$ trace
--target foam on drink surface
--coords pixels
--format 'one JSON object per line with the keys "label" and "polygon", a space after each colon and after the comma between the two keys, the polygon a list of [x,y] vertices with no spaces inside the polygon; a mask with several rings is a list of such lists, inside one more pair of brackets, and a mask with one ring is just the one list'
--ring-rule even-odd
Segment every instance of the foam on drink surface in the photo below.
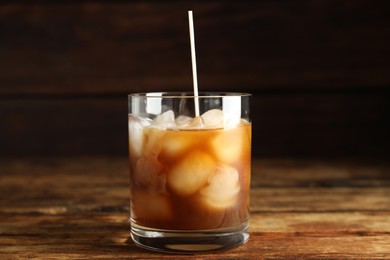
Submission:
{"label": "foam on drink surface", "polygon": [[214,109],[194,118],[183,115],[175,116],[171,109],[157,116],[153,121],[135,117],[130,115],[129,124],[132,218],[138,224],[155,228],[180,229],[206,229],[221,228],[239,224],[248,218],[249,197],[251,125],[247,121],[230,117],[220,110]]}

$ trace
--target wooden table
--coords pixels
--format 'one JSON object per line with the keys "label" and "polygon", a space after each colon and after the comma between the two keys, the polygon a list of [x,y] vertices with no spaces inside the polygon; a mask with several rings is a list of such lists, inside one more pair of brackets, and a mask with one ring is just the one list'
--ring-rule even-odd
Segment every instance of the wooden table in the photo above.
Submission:
{"label": "wooden table", "polygon": [[357,258],[361,259],[390,258],[390,163],[360,160],[317,161],[313,160],[279,160],[257,159],[253,161],[251,204],[251,236],[248,243],[232,250],[211,254],[179,256],[150,252],[136,247],[129,237],[128,172],[127,157],[79,157],[77,158],[48,158],[4,159],[0,160],[0,259],[93,259],[97,258],[112,259],[170,259],[174,258],[219,259],[299,258]]}

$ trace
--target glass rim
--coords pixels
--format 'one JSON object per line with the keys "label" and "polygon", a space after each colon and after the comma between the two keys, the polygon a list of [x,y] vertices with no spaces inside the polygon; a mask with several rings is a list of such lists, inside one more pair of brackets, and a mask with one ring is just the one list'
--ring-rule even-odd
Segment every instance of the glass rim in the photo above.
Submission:
{"label": "glass rim", "polygon": [[134,93],[128,94],[128,97],[149,98],[211,98],[236,97],[251,97],[252,95],[253,94],[242,92],[227,92],[203,91],[199,92],[197,96],[192,92],[190,91],[182,91],[184,92],[176,91],[168,91],[166,92],[144,92]]}

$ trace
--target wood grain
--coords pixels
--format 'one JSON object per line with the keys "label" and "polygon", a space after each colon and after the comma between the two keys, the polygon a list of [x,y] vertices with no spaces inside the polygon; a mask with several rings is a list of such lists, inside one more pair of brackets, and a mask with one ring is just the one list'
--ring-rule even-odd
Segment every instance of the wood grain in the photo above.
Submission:
{"label": "wood grain", "polygon": [[209,90],[232,90],[251,91],[255,89],[294,89],[298,88],[313,89],[321,88],[388,87],[390,83],[389,69],[390,21],[388,14],[389,2],[384,0],[374,2],[365,0],[331,1],[311,1],[294,2],[272,1],[177,1],[166,3],[141,1],[129,2],[118,1],[112,2],[70,2],[64,1],[45,3],[37,2],[0,4],[0,33],[2,37],[0,48],[0,94],[71,93],[122,93],[157,90],[162,91],[192,88],[187,18],[187,9],[194,9],[199,78],[201,88]]}
{"label": "wood grain", "polygon": [[[260,158],[253,161],[251,201],[251,238],[247,244],[227,252],[179,257],[195,259],[295,259],[390,259],[390,172],[389,159],[390,103],[390,48],[390,2],[385,0],[307,1],[176,1],[165,3],[154,1],[18,1],[0,2],[0,259],[172,259],[172,255],[153,253],[137,248],[129,237],[128,215],[127,112],[126,94],[131,92],[189,90],[192,86],[187,20],[187,10],[194,9],[199,79],[201,90],[253,92],[253,155]],[[268,159],[276,156],[287,158],[329,158],[326,160]]]}
{"label": "wood grain", "polygon": [[192,81],[187,22],[187,9],[194,9],[200,87],[204,90],[231,91],[246,91],[254,94],[253,110],[253,155],[269,157],[335,157],[356,156],[389,158],[390,140],[387,136],[390,129],[390,71],[389,54],[390,36],[389,2],[384,0],[372,2],[364,0],[332,1],[311,1],[286,2],[280,1],[176,1],[168,3],[153,1],[70,1],[17,1],[0,4],[0,156],[126,154],[126,95],[131,92],[148,91],[192,90]]}
{"label": "wood grain", "polygon": [[[362,156],[386,158],[390,156],[390,139],[386,137],[390,131],[390,95],[386,93],[367,92],[359,94],[333,93],[319,94],[294,94],[284,95],[274,94],[254,95],[252,102],[253,130],[253,155],[271,157],[288,157],[292,156],[313,157]],[[12,98],[0,99],[0,155],[5,156],[58,155],[127,154],[127,95],[107,97],[62,97],[54,96],[48,97]]]}
{"label": "wood grain", "polygon": [[[364,160],[286,160],[254,159],[252,170],[251,212],[251,237],[248,243],[238,248],[220,253],[178,257],[185,259],[217,259],[238,258],[242,259],[281,258],[322,258],[343,259],[347,258],[384,259],[390,257],[390,182],[390,166],[388,162],[380,161]],[[2,193],[0,200],[0,259],[98,259],[171,259],[173,255],[154,253],[137,248],[129,238],[128,214],[128,166],[126,157],[68,157],[56,158],[42,157],[4,160],[0,160],[0,189]]]}

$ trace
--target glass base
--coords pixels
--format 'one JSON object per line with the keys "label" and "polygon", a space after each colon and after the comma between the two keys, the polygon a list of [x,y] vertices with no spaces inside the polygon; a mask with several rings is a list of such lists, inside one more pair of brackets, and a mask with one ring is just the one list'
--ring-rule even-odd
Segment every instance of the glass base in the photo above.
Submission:
{"label": "glass base", "polygon": [[181,231],[175,230],[169,230],[153,229],[147,228],[134,224],[131,225],[131,236],[133,241],[140,247],[151,250],[161,252],[185,254],[204,253],[225,250],[243,244],[248,241],[249,237],[248,228],[250,223],[246,222],[237,227],[212,230],[204,230],[200,231],[196,230]]}

